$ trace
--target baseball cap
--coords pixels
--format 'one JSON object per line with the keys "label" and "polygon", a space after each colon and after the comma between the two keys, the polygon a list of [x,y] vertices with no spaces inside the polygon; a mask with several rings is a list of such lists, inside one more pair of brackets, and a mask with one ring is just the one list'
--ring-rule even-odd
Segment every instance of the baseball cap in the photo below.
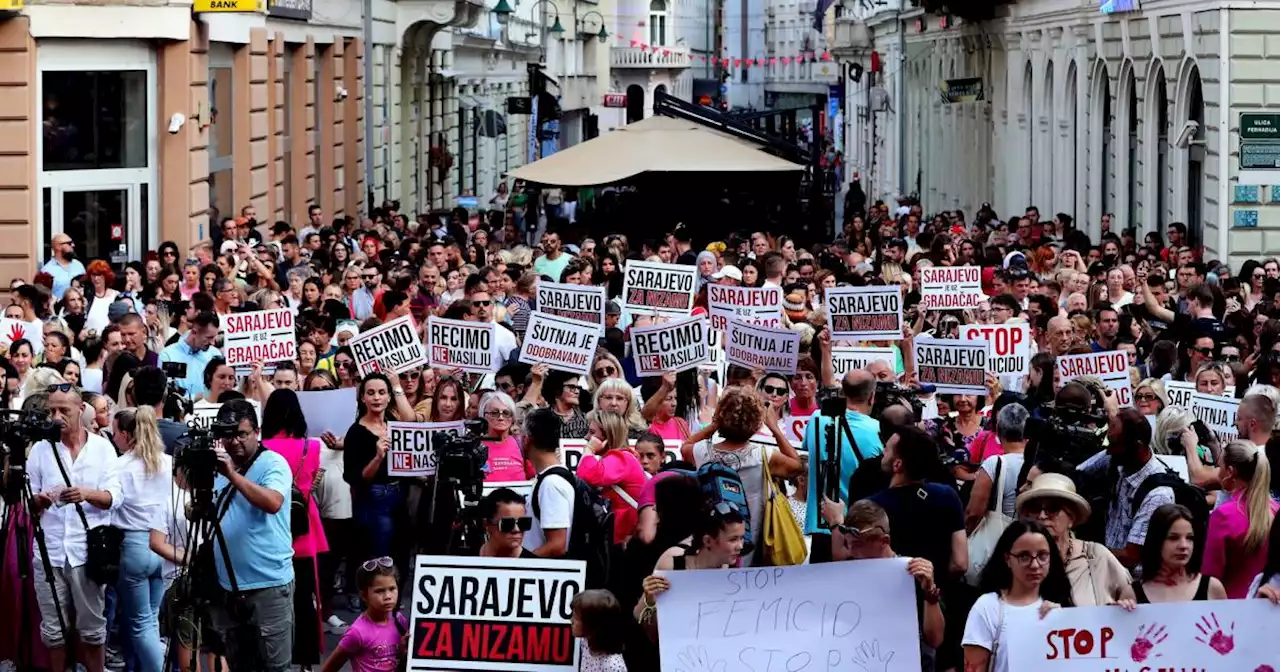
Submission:
{"label": "baseball cap", "polygon": [[741,270],[737,266],[731,265],[727,265],[710,276],[714,279],[730,278],[738,281],[742,281],[743,277]]}

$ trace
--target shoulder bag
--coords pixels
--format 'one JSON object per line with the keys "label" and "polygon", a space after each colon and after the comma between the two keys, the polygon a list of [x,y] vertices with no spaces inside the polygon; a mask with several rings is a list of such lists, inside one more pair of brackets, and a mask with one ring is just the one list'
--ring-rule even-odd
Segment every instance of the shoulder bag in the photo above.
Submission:
{"label": "shoulder bag", "polygon": [[803,564],[807,556],[807,552],[804,535],[784,496],[778,489],[771,475],[766,448],[761,446],[762,501],[764,512],[761,531],[760,553],[764,566],[790,566]]}
{"label": "shoulder bag", "polygon": [[298,469],[292,475],[290,489],[290,529],[294,539],[307,535],[310,531],[309,505],[310,501],[306,493],[301,490],[297,483],[298,476],[305,466],[309,447],[310,439],[303,438],[302,455]]}
{"label": "shoulder bag", "polygon": [[999,649],[999,643],[1002,633],[1004,618],[1004,602],[1003,598],[999,592],[997,592],[998,610],[998,619],[992,643],[991,653],[987,667],[987,672],[995,672],[997,669],[997,653]]}
{"label": "shoulder bag", "polygon": [[[106,524],[90,528],[82,503],[74,503],[75,509],[86,530],[87,557],[86,566],[86,574],[91,580],[100,585],[113,585],[118,581],[120,569],[120,558],[124,534],[122,530],[114,525]],[[58,469],[68,488],[74,487],[59,454],[57,444],[49,443]]]}
{"label": "shoulder bag", "polygon": [[989,498],[989,509],[980,523],[968,538],[969,566],[965,574],[965,581],[972,586],[978,586],[984,569],[990,560],[998,540],[1012,520],[1003,513],[1003,500],[1005,480],[1008,476],[1003,472],[1004,456],[997,456],[996,472],[993,484],[994,496]]}

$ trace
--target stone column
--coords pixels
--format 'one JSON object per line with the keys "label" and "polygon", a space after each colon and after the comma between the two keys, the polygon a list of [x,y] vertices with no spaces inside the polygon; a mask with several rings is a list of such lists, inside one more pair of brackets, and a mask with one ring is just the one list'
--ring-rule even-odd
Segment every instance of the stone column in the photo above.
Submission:
{"label": "stone column", "polygon": [[347,88],[347,97],[354,95],[345,85],[345,63],[346,45],[342,39],[335,38],[331,53],[330,65],[332,76],[324,80],[321,87],[321,96],[328,96],[322,105],[332,108],[334,121],[333,142],[331,149],[333,160],[332,171],[335,187],[332,195],[334,215],[357,215],[347,208],[346,191],[357,186],[346,181],[346,145],[348,124],[356,122],[348,116],[343,100],[339,100],[338,91]]}
{"label": "stone column", "polygon": [[268,178],[267,211],[259,214],[260,219],[269,222],[287,218],[287,205],[284,201],[284,150],[283,137],[286,133],[283,104],[285,94],[283,81],[284,73],[284,37],[282,32],[275,32],[268,44],[267,63],[267,143],[267,174]]}
{"label": "stone column", "polygon": [[334,45],[319,45],[316,50],[316,56],[319,60],[318,75],[320,81],[317,90],[317,97],[314,101],[315,121],[318,132],[314,147],[318,155],[318,174],[315,178],[316,184],[317,204],[321,207],[326,220],[331,221],[337,214],[338,205],[334,197],[336,190],[334,156],[333,148],[339,131],[336,127],[335,108],[332,102],[334,93]]}
{"label": "stone column", "polygon": [[349,94],[342,102],[344,123],[343,132],[344,210],[351,216],[360,217],[365,210],[362,205],[367,199],[364,175],[364,159],[362,141],[364,122],[364,102],[365,89],[363,61],[363,44],[360,38],[350,38],[344,42],[342,84]]}
{"label": "stone column", "polygon": [[[189,118],[178,134],[162,134],[158,136],[159,145],[158,160],[163,169],[158,171],[159,207],[159,240],[174,240],[181,250],[207,236],[208,220],[207,152],[205,147],[208,140],[209,106],[207,98],[207,43],[204,26],[193,19],[190,23],[189,40],[182,42],[167,42],[158,48],[157,78],[160,103],[159,116],[166,121],[177,112]],[[159,241],[149,241],[152,247],[158,246]]]}

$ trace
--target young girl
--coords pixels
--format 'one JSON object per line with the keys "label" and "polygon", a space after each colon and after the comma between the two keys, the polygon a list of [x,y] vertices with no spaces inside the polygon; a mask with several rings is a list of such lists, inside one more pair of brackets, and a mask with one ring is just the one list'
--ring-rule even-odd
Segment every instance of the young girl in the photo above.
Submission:
{"label": "young girl", "polygon": [[571,603],[572,613],[572,634],[581,641],[579,672],[628,672],[622,653],[624,646],[624,614],[620,604],[611,592],[597,589],[585,591],[575,596]]}
{"label": "young girl", "polygon": [[392,672],[397,669],[398,654],[407,644],[408,623],[404,616],[396,612],[398,600],[398,574],[391,557],[380,557],[363,562],[357,574],[357,584],[360,596],[366,607],[364,613],[353,622],[323,667],[321,672],[337,672],[350,661],[352,672]]}

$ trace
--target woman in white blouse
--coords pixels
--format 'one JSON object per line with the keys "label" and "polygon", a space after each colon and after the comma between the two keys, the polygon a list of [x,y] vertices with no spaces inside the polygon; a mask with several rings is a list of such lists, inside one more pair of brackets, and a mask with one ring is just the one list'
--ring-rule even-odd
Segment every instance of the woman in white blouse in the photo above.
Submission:
{"label": "woman in white blouse", "polygon": [[164,591],[161,557],[150,549],[150,530],[163,518],[173,487],[171,458],[165,454],[154,409],[145,407],[122,410],[115,415],[113,441],[122,454],[112,467],[113,474],[108,480],[113,496],[119,496],[119,504],[114,513],[114,524],[125,533],[121,553],[119,582],[117,588],[120,622],[126,625],[124,635],[126,659],[132,659],[139,670],[161,670],[164,665],[164,649],[159,636],[158,615]]}

